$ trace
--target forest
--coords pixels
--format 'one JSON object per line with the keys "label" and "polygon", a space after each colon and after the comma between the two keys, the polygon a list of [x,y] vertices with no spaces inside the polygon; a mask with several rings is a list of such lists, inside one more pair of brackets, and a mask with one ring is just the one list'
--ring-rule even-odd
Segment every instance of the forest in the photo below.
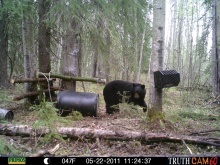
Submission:
{"label": "forest", "polygon": [[[220,131],[219,127],[220,117],[220,65],[218,56],[220,56],[220,2],[215,0],[62,0],[0,0],[0,142],[0,155],[14,156],[13,155],[41,157],[46,156],[152,156],[182,155],[220,156]],[[106,84],[114,80],[123,80],[129,82],[144,84],[146,91],[145,101],[148,108],[147,112],[143,112],[142,107],[124,102],[120,103],[120,111],[112,114],[106,114],[105,101],[103,97],[103,90]],[[60,93],[65,91],[74,91],[82,94],[91,93],[97,96],[97,112],[96,116],[86,115],[78,109],[71,109],[71,113],[65,116],[60,115],[61,110],[56,107]],[[171,87],[156,89],[154,79],[154,72],[175,70],[180,76],[180,84]],[[10,112],[10,117],[1,113]]]}

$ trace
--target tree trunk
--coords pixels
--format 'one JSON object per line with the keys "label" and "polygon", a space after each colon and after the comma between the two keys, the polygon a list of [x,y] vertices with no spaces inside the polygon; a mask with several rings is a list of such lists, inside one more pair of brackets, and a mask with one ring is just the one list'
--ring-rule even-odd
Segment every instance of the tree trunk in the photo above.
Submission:
{"label": "tree trunk", "polygon": [[[138,31],[137,16],[137,5],[135,4],[134,7],[134,62],[133,67],[134,65],[134,70],[133,81],[138,83],[140,78],[140,73],[138,76],[139,71],[138,73],[139,69],[138,71],[139,68],[138,67],[138,58],[139,60],[138,56],[139,58],[138,53],[138,40],[139,42],[138,35]],[[134,1],[134,3],[136,3],[138,2]],[[145,32],[145,27],[144,30]]]}
{"label": "tree trunk", "polygon": [[[82,49],[83,45],[83,41],[81,37],[79,39],[79,50],[78,65],[78,76],[81,77],[82,77],[82,73],[83,63],[83,52],[82,54],[83,47]],[[80,30],[81,32],[81,29]]]}
{"label": "tree trunk", "polygon": [[[192,82],[193,76],[192,78],[193,72],[192,74],[193,67],[192,69],[193,65],[193,35],[192,37],[193,33],[194,25],[193,26],[194,14],[194,8],[192,8],[192,12],[189,19],[191,18],[191,20],[187,23],[189,23],[188,26],[189,27],[188,32],[188,39],[187,44],[188,42],[188,46],[187,50],[189,51],[189,58],[187,59],[188,63],[188,78],[187,85],[188,89],[190,89],[191,91],[192,86]],[[188,94],[188,91],[187,92]]]}
{"label": "tree trunk", "polygon": [[146,13],[145,17],[144,30],[142,36],[141,44],[140,53],[139,61],[138,65],[137,80],[138,84],[140,81],[141,71],[142,61],[143,55],[143,51],[145,39],[146,30],[147,26],[147,22],[148,16],[147,18],[148,15],[149,1],[148,4],[146,8],[146,12],[144,13]]}
{"label": "tree trunk", "polygon": [[97,18],[95,19],[96,23],[96,28],[92,35],[93,44],[94,50],[94,54],[93,69],[92,76],[93,78],[97,77],[101,78],[102,76],[102,59],[101,42],[102,34],[102,29],[104,29],[103,24],[103,20],[101,18]]}
{"label": "tree trunk", "polygon": [[94,34],[92,36],[93,40],[92,38],[93,41],[94,49],[93,64],[93,68],[92,75],[93,78],[97,77],[96,74],[97,76],[98,65],[98,61],[99,47],[99,36],[98,36]]}
{"label": "tree trunk", "polygon": [[150,92],[149,97],[150,95],[149,101],[148,112],[148,116],[153,119],[158,118],[162,118],[162,89],[156,89],[154,86],[154,77],[153,73],[159,70],[163,70],[163,58],[164,46],[164,42],[165,14],[165,1],[163,0],[154,0],[153,3],[153,30],[152,49],[151,57],[150,70]]}
{"label": "tree trunk", "polygon": [[[35,49],[34,38],[34,34],[32,30],[34,29],[33,26],[33,18],[25,12],[25,9],[22,13],[22,40],[23,44],[24,62],[24,70],[25,78],[32,78],[34,77],[34,73],[36,69],[36,60]],[[25,83],[24,86],[25,93],[35,91],[37,90],[37,84],[33,82],[34,83]],[[29,97],[26,101],[30,103],[33,103],[36,99],[36,97]],[[32,1],[28,3],[30,4],[31,7],[33,2],[34,1]]]}
{"label": "tree trunk", "polygon": [[63,46],[63,36],[60,34],[62,34],[62,30],[63,30],[60,26],[62,25],[62,21],[61,20],[62,16],[60,13],[60,16],[59,14],[56,22],[56,26],[59,28],[56,29],[57,31],[56,35],[58,36],[56,46],[56,53],[55,64],[56,68],[55,66],[54,71],[56,73],[62,73],[60,72],[61,66],[60,68],[61,64],[61,60],[63,48],[64,44]]}
{"label": "tree trunk", "polygon": [[104,60],[106,65],[105,66],[105,74],[106,82],[107,84],[110,80],[110,62],[109,62],[111,55],[111,38],[110,34],[109,29],[105,29],[107,30],[106,43],[106,50],[107,48],[106,53],[107,51],[106,55],[107,53],[105,60]]}
{"label": "tree trunk", "polygon": [[[69,25],[67,32],[66,45],[66,52],[63,57],[64,61],[63,70],[63,74],[67,76],[71,76],[75,77],[78,76],[79,72],[79,68],[78,59],[80,55],[80,37],[79,26],[76,20],[72,20]],[[65,89],[69,90],[76,91],[76,81],[67,81],[63,80],[62,83],[62,87]]]}
{"label": "tree trunk", "polygon": [[41,72],[48,73],[51,71],[51,67],[50,48],[50,35],[51,37],[50,29],[46,24],[47,14],[48,14],[50,8],[50,4],[49,1],[41,0],[39,0],[39,25],[38,34],[39,50],[38,48],[39,54],[39,71]]}
{"label": "tree trunk", "polygon": [[173,9],[174,7],[173,12],[174,10],[173,15],[172,26],[173,24],[172,28],[173,26],[172,45],[172,68],[178,68],[176,67],[176,63],[175,59],[177,58],[176,55],[177,39],[178,38],[177,35],[177,0],[173,0]]}
{"label": "tree trunk", "polygon": [[7,11],[3,10],[2,8],[4,7],[4,1],[6,0],[0,0],[0,7],[2,14],[0,18],[0,58],[0,87],[8,87],[7,72],[7,63],[8,45],[8,31],[7,24],[8,16]]}
{"label": "tree trunk", "polygon": [[212,39],[212,88],[214,96],[216,97],[220,95],[220,68],[219,64],[220,48],[220,19],[219,21],[220,13],[220,1],[216,0],[213,0],[213,14]]}
{"label": "tree trunk", "polygon": [[[48,19],[47,16],[48,13],[50,8],[50,1],[40,0],[39,1],[39,7],[38,5],[39,10],[38,12],[39,18],[38,37],[38,44],[39,62],[39,71],[44,73],[48,73],[51,71],[51,67],[50,48],[50,36],[51,38],[50,26],[49,28],[45,21]],[[50,98],[51,101],[51,95],[54,95],[54,93],[45,93],[47,101]],[[48,88],[47,85],[47,83],[46,83],[40,88],[44,89]],[[51,86],[53,85],[51,84],[50,84]]]}
{"label": "tree trunk", "polygon": [[182,39],[183,19],[183,6],[184,2],[182,1],[180,1],[180,10],[179,8],[180,12],[178,14],[178,25],[177,40],[177,64],[178,64],[177,69],[180,73],[181,76],[182,74],[182,43],[183,45]]}
{"label": "tree trunk", "polygon": [[124,31],[123,38],[121,42],[122,42],[122,61],[123,65],[122,72],[122,80],[128,81],[129,79],[129,75],[127,74],[129,69],[128,60],[128,52],[127,48],[128,50],[128,46],[127,39],[128,39],[127,35],[128,35],[126,26],[125,24],[127,23],[124,23]]}

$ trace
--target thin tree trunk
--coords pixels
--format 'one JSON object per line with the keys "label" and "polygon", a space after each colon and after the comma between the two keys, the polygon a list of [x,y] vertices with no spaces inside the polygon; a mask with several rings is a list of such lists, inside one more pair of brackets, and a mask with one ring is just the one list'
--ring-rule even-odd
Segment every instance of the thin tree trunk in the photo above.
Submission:
{"label": "thin tree trunk", "polygon": [[128,50],[127,45],[127,34],[128,36],[126,27],[124,24],[124,32],[122,42],[122,61],[123,65],[122,74],[122,80],[128,81],[129,77],[127,73],[128,71],[128,67],[129,69],[128,64],[128,55],[127,48]]}
{"label": "thin tree trunk", "polygon": [[184,13],[183,9],[184,11],[183,6],[184,2],[182,1],[180,1],[180,11],[178,15],[178,32],[177,36],[178,34],[177,39],[177,64],[178,64],[177,69],[179,72],[181,76],[182,74],[182,42],[183,44],[182,39],[182,30],[183,26],[182,28],[183,24],[183,11]]}
{"label": "thin tree trunk", "polygon": [[146,25],[144,28],[144,31],[142,35],[141,46],[140,50],[140,54],[138,66],[137,78],[136,82],[140,83],[138,82],[140,82],[141,70],[142,61],[143,57],[143,52],[144,42],[145,38],[144,40],[146,32]]}
{"label": "thin tree trunk", "polygon": [[193,75],[192,71],[193,67],[192,69],[193,61],[193,35],[192,37],[193,33],[193,27],[194,29],[193,23],[194,13],[194,9],[192,6],[191,21],[189,25],[189,29],[188,34],[189,35],[188,40],[189,38],[188,42],[189,44],[188,50],[189,48],[189,59],[186,61],[189,61],[188,70],[188,88],[191,89],[192,87],[192,77],[193,79],[192,75]]}
{"label": "thin tree trunk", "polygon": [[94,78],[98,76],[95,75],[97,74],[98,66],[98,61],[99,47],[99,36],[94,35],[93,38],[94,50],[93,65],[92,77]]}
{"label": "thin tree trunk", "polygon": [[62,30],[64,30],[60,27],[61,21],[62,16],[60,15],[59,14],[57,20],[56,24],[57,28],[58,27],[56,36],[57,35],[58,37],[56,45],[57,49],[56,48],[56,53],[55,66],[56,64],[55,71],[57,73],[61,73],[60,68],[61,70],[61,61],[63,48],[64,44],[63,46],[63,41]]}
{"label": "thin tree trunk", "polygon": [[212,77],[212,83],[213,93],[215,97],[219,96],[220,94],[220,68],[219,64],[220,44],[220,19],[219,21],[220,13],[220,1],[214,0],[213,1],[213,19],[212,42]]}
{"label": "thin tree trunk", "polygon": [[165,64],[165,66],[168,70],[170,68],[168,67],[173,67],[172,64],[172,57],[173,59],[172,52],[173,54],[172,49],[173,39],[172,35],[173,37],[173,32],[175,28],[172,27],[174,27],[173,23],[174,25],[174,13],[175,7],[174,9],[175,2],[173,3],[174,0],[171,0],[170,3],[171,13],[170,15],[171,17],[169,21],[170,21],[169,24],[170,24],[169,29],[169,36],[167,38],[167,43],[168,41],[167,46],[168,44],[167,49],[167,60]]}
{"label": "thin tree trunk", "polygon": [[154,72],[159,70],[163,70],[163,58],[164,42],[165,14],[165,1],[163,0],[154,0],[153,3],[153,30],[152,49],[151,57],[150,70],[150,92],[149,97],[150,95],[149,101],[148,112],[148,116],[153,119],[160,118],[162,118],[162,89],[156,89],[154,85]]}
{"label": "thin tree trunk", "polygon": [[[134,9],[134,59],[135,57],[134,62],[134,74],[133,76],[134,82],[139,82],[140,77],[140,73],[138,76],[139,71],[138,73],[139,69],[138,71],[139,67],[138,69],[138,32],[137,17],[137,8],[135,4]],[[136,2],[137,1],[133,2],[136,3]],[[145,27],[144,30],[145,32]]]}
{"label": "thin tree trunk", "polygon": [[83,41],[81,37],[79,39],[79,50],[78,65],[78,76],[81,77],[82,77],[82,73],[83,63],[83,56],[82,49],[83,51],[82,45],[83,47]]}
{"label": "thin tree trunk", "polygon": [[176,31],[177,27],[177,22],[176,24],[177,20],[177,17],[176,19],[177,13],[177,0],[173,0],[174,12],[172,23],[173,25],[173,31],[172,42],[173,40],[172,45],[172,66],[171,64],[172,68],[177,68],[176,65],[176,60],[175,62],[176,57],[176,53],[177,41],[177,37],[178,39],[177,34],[177,29]]}
{"label": "thin tree trunk", "polygon": [[143,51],[145,39],[146,30],[147,26],[146,27],[147,23],[147,18],[148,14],[149,2],[148,5],[147,5],[145,13],[146,13],[144,27],[144,31],[143,31],[141,43],[140,54],[138,66],[137,79],[138,84],[140,82],[141,70],[142,61],[143,55]]}
{"label": "thin tree trunk", "polygon": [[110,62],[109,62],[111,55],[111,38],[110,34],[109,29],[105,29],[107,30],[106,43],[106,45],[107,49],[106,47],[107,51],[106,49],[107,55],[105,56],[107,56],[105,60],[106,65],[105,66],[105,70],[106,68],[105,72],[106,82],[107,84],[110,80]]}
{"label": "thin tree trunk", "polygon": [[[7,76],[8,78],[7,69],[7,63],[8,45],[8,22],[7,24],[8,16],[7,11],[3,10],[1,10],[2,14],[0,18],[0,58],[0,87],[8,87],[8,83]],[[3,9],[5,0],[0,0],[0,9],[2,9]]]}

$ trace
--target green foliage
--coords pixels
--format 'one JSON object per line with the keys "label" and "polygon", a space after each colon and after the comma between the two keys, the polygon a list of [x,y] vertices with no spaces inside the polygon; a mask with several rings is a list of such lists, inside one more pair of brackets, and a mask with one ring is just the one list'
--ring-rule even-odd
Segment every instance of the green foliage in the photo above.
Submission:
{"label": "green foliage", "polygon": [[30,110],[34,110],[37,117],[38,118],[33,125],[34,128],[47,127],[50,129],[50,133],[44,136],[41,140],[45,143],[51,142],[49,141],[54,138],[56,139],[63,140],[63,137],[59,134],[57,132],[57,128],[62,123],[66,125],[70,124],[70,121],[58,115],[58,109],[54,108],[53,103],[47,102],[44,99],[39,105],[35,105],[31,107],[30,106]]}
{"label": "green foliage", "polygon": [[0,88],[0,99],[2,103],[8,100],[9,100],[7,91],[3,88]]}
{"label": "green foliage", "polygon": [[20,151],[15,148],[15,147],[8,143],[8,142],[4,137],[0,137],[0,142],[1,140],[0,147],[0,154],[11,155],[16,155],[20,154]]}
{"label": "green foliage", "polygon": [[[122,103],[119,103],[119,110],[120,108],[119,112],[119,116],[129,118],[138,118],[144,120],[145,120],[147,116],[146,113],[143,112],[143,108],[137,105],[135,105],[132,103],[128,103],[128,101],[129,97],[124,94],[126,93],[120,94],[120,93],[118,94],[122,95]],[[115,105],[116,109],[118,106],[118,105]]]}
{"label": "green foliage", "polygon": [[137,105],[133,105],[132,103],[129,104],[125,102],[121,103],[120,102],[119,107],[120,107],[119,116],[123,117],[132,118],[138,118],[142,120],[146,120],[147,116],[146,113],[143,112],[143,108]]}
{"label": "green foliage", "polygon": [[72,111],[72,113],[71,113],[67,116],[64,118],[72,121],[77,121],[83,119],[83,117],[81,113],[77,111]]}

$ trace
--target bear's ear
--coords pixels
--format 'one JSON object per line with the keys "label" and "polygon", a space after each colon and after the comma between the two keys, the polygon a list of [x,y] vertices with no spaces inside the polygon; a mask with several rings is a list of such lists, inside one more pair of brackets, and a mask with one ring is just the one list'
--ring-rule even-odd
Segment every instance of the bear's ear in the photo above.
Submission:
{"label": "bear's ear", "polygon": [[144,90],[145,86],[145,85],[141,85],[141,86]]}

